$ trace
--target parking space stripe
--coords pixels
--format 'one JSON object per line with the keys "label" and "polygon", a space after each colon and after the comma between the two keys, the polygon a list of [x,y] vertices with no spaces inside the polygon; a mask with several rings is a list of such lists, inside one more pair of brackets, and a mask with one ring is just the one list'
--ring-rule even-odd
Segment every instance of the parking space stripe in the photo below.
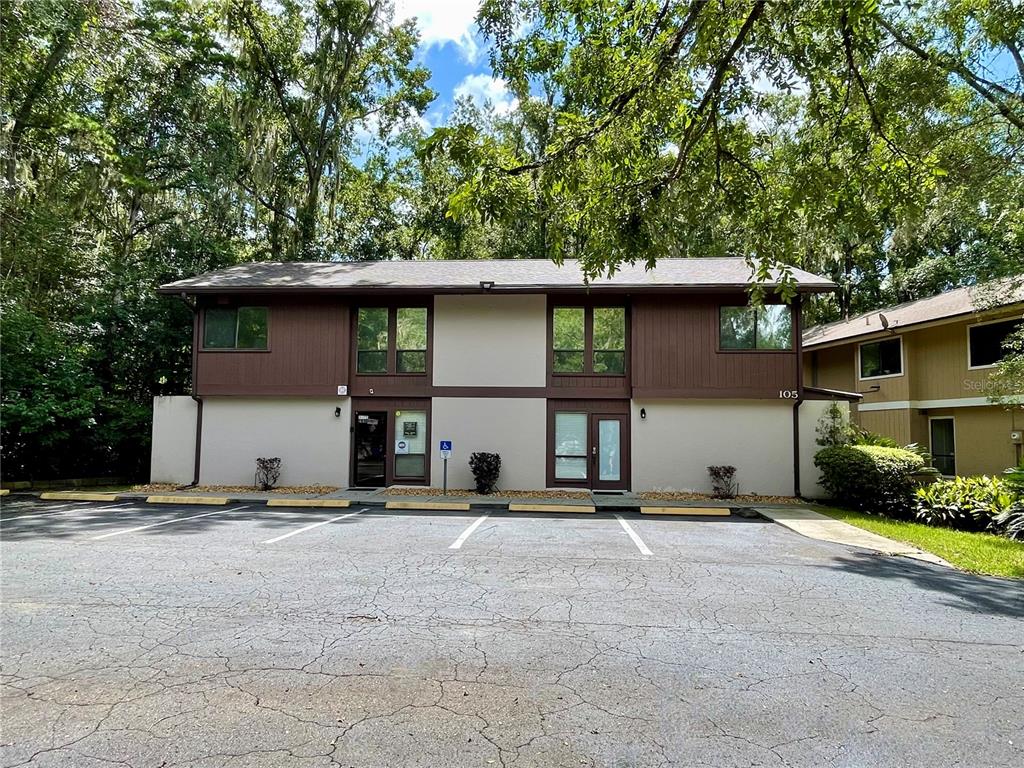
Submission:
{"label": "parking space stripe", "polygon": [[0,518],[0,522],[6,522],[11,520],[43,517],[73,511],[102,512],[126,506],[130,506],[133,502],[123,502],[125,503],[96,508],[81,506],[62,505],[62,509],[53,509],[46,512],[26,515],[16,515]]}
{"label": "parking space stripe", "polygon": [[643,541],[626,520],[617,514],[615,516],[618,520],[623,528],[643,555],[649,556],[653,554]]}
{"label": "parking space stripe", "polygon": [[274,538],[261,542],[264,544],[274,543],[290,537],[319,527],[331,523],[357,515],[367,511],[365,508],[356,512],[352,512],[312,524]]}
{"label": "parking space stripe", "polygon": [[246,509],[249,506],[242,506],[228,509],[220,509],[205,513],[176,518],[159,522],[134,527],[99,535],[91,538],[94,540],[104,539],[115,536],[139,531],[194,519]]}
{"label": "parking space stripe", "polygon": [[489,514],[484,514],[472,523],[449,547],[449,549],[460,549],[469,536],[489,517]]}

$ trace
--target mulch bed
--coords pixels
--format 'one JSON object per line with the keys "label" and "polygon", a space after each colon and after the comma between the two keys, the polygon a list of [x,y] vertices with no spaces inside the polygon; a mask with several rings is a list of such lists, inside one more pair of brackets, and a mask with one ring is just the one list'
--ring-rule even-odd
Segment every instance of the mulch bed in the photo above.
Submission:
{"label": "mulch bed", "polygon": [[[514,490],[499,490],[487,496],[489,498],[540,498],[563,499],[590,499],[590,493],[582,491],[560,490],[532,490],[528,491]],[[441,488],[413,487],[405,487],[397,488],[391,487],[383,491],[384,495],[440,496],[444,493]],[[473,489],[448,489],[448,496],[482,496]]]}
{"label": "mulch bed", "polygon": [[[287,486],[277,487],[268,491],[262,491],[252,486],[199,486],[182,490],[181,492],[198,493],[256,493],[263,492],[273,494],[325,495],[337,491],[339,487],[315,485],[311,486]],[[179,487],[173,484],[147,484],[133,486],[132,490],[136,492],[142,492],[158,494],[178,491]]]}
{"label": "mulch bed", "polygon": [[670,491],[650,491],[638,494],[642,500],[675,501],[704,501],[713,502],[732,501],[753,504],[796,504],[801,502],[797,499],[783,496],[739,495],[731,499],[723,499],[711,495],[692,492]]}

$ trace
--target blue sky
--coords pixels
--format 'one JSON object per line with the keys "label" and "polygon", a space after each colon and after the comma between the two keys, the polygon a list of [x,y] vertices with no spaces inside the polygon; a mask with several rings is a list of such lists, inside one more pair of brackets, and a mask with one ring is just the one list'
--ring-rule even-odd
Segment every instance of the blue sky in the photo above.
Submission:
{"label": "blue sky", "polygon": [[456,96],[468,96],[481,105],[489,101],[499,113],[513,109],[517,103],[502,81],[494,78],[490,69],[485,41],[479,34],[474,20],[479,6],[478,0],[396,0],[395,21],[416,17],[421,43],[417,58],[433,73],[429,85],[438,95],[425,116],[430,126],[435,127],[444,123],[450,112]]}

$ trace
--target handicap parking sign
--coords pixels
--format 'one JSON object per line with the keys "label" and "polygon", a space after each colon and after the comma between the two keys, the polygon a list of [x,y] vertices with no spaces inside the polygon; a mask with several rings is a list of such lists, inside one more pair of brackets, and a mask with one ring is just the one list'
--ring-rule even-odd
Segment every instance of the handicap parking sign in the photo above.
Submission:
{"label": "handicap parking sign", "polygon": [[452,441],[448,440],[441,440],[439,444],[440,455],[442,459],[447,459],[451,457],[452,449]]}

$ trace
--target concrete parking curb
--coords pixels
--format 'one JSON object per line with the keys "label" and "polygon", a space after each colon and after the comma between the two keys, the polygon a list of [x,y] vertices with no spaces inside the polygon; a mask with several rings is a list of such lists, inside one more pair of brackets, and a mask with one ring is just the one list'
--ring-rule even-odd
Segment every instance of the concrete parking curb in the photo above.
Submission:
{"label": "concrete parking curb", "polygon": [[408,510],[420,509],[429,510],[468,511],[471,509],[471,504],[467,502],[427,502],[405,501],[389,501],[385,503],[385,509]]}
{"label": "concrete parking curb", "polygon": [[290,499],[283,498],[279,499],[268,499],[265,506],[272,507],[289,507],[312,508],[347,508],[351,506],[351,501],[346,499]]}
{"label": "concrete parking curb", "polygon": [[0,489],[0,496],[5,496],[9,494],[11,490],[7,489]]}
{"label": "concrete parking curb", "polygon": [[200,496],[178,496],[155,495],[149,496],[144,500],[148,503],[157,504],[178,504],[201,505],[225,505],[232,502],[232,498],[224,497]]}
{"label": "concrete parking curb", "polygon": [[596,507],[592,505],[550,504],[510,503],[508,506],[508,512],[541,512],[579,514],[588,514],[596,512]]}
{"label": "concrete parking curb", "polygon": [[64,492],[44,492],[39,495],[40,500],[84,501],[95,501],[112,502],[118,500],[118,494],[114,493]]}
{"label": "concrete parking curb", "polygon": [[731,512],[730,508],[712,507],[677,507],[655,506],[640,506],[639,513],[646,515],[678,515],[701,516],[729,516]]}

